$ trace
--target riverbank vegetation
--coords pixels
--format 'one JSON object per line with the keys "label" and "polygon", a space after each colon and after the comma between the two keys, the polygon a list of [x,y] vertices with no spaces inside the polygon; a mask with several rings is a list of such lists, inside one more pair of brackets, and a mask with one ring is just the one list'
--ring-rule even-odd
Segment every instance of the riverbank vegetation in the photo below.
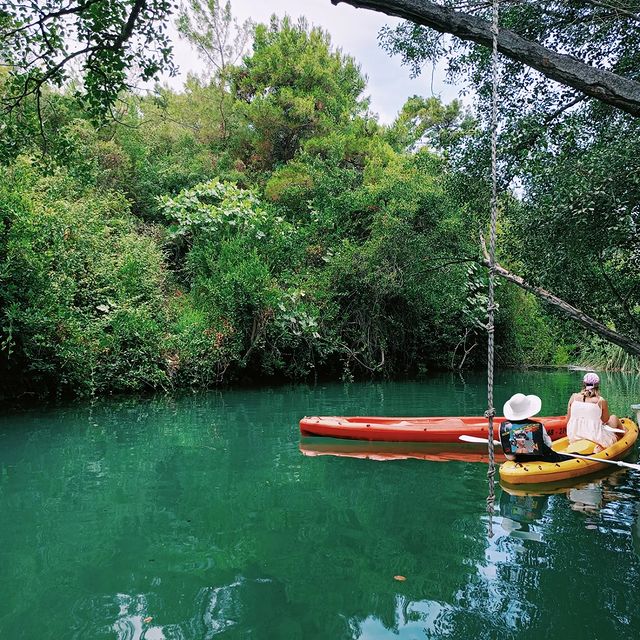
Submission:
{"label": "riverbank vegetation", "polygon": [[[236,380],[390,377],[437,369],[481,366],[485,359],[486,277],[477,235],[486,227],[489,199],[486,124],[481,114],[435,98],[411,97],[391,125],[379,124],[366,99],[366,82],[355,60],[332,47],[328,34],[307,24],[275,19],[268,25],[235,27],[228,14],[209,15],[232,37],[228,49],[207,48],[207,25],[185,12],[179,27],[210,64],[207,75],[189,78],[180,91],[159,86],[147,95],[121,91],[108,120],[99,119],[71,82],[61,90],[49,86],[2,114],[0,201],[0,374],[5,394],[24,392],[94,394],[122,391],[212,386]],[[636,119],[588,103],[572,111],[561,126],[539,131],[539,122],[528,120],[536,146],[514,166],[524,192],[503,197],[500,228],[500,261],[560,294],[612,327],[633,333],[640,323],[640,250],[637,230],[639,137]],[[568,364],[597,353],[609,366],[637,368],[637,359],[617,357],[609,346],[586,339],[584,331],[554,315],[534,296],[505,283],[498,287],[497,341],[499,365]],[[0,91],[15,87],[5,74]]]}

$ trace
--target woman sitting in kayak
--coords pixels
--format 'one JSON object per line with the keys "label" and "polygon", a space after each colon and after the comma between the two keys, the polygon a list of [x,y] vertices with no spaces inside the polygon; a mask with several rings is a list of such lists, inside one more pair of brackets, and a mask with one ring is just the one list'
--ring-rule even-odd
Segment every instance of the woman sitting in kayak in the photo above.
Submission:
{"label": "woman sitting in kayak", "polygon": [[615,429],[620,429],[621,425],[617,417],[609,414],[607,401],[599,394],[599,378],[597,374],[590,372],[583,377],[583,387],[581,392],[572,394],[568,404],[567,417],[567,435],[571,443],[581,439],[588,440],[597,444],[593,453],[597,453],[617,442],[616,434],[605,429],[605,424]]}
{"label": "woman sitting in kayak", "polygon": [[545,429],[543,424],[530,419],[541,410],[542,400],[537,396],[517,393],[506,402],[503,408],[503,413],[506,419],[500,426],[500,439],[506,459],[518,462],[531,462],[536,461],[557,462],[569,459],[551,449],[552,442]]}

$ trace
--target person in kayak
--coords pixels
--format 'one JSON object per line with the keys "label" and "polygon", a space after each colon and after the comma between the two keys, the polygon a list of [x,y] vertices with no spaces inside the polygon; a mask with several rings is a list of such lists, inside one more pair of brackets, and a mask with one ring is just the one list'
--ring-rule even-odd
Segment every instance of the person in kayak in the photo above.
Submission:
{"label": "person in kayak", "polygon": [[506,459],[518,462],[542,461],[549,462],[559,462],[569,458],[554,451],[551,447],[552,442],[541,422],[537,422],[531,419],[541,410],[542,400],[537,395],[525,395],[521,393],[516,393],[504,404],[503,413],[506,419],[500,426],[500,440]]}
{"label": "person in kayak", "polygon": [[572,394],[569,400],[567,412],[567,435],[571,443],[581,439],[588,440],[595,443],[594,454],[614,444],[617,440],[616,434],[605,429],[606,425],[614,429],[622,428],[617,416],[609,414],[608,403],[600,394],[599,389],[600,380],[597,374],[589,371],[584,377],[581,392]]}

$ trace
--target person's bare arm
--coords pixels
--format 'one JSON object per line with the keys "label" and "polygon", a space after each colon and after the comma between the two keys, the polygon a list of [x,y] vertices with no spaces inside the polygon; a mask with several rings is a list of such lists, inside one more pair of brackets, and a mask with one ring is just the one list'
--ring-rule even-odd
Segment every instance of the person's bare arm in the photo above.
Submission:
{"label": "person's bare arm", "polygon": [[567,410],[567,421],[570,419],[571,415],[571,407],[572,403],[574,400],[575,394],[572,394],[569,400]]}
{"label": "person's bare arm", "polygon": [[602,397],[600,401],[601,411],[602,409],[601,421],[604,423],[608,422],[610,416],[607,401],[603,398]]}

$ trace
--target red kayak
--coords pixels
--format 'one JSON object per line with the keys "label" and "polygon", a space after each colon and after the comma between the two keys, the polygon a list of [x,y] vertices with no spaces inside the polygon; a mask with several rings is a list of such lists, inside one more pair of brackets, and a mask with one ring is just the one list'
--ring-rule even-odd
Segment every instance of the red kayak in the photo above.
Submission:
{"label": "red kayak", "polygon": [[[317,436],[370,441],[406,442],[460,443],[459,436],[466,435],[486,438],[488,433],[488,420],[484,417],[358,417],[325,416],[321,417],[304,417],[300,422],[300,431],[303,436]],[[542,417],[535,416],[535,420],[542,422],[552,440],[556,440],[566,435],[566,416]],[[506,418],[498,417],[494,419],[494,436],[498,438],[500,423]]]}

